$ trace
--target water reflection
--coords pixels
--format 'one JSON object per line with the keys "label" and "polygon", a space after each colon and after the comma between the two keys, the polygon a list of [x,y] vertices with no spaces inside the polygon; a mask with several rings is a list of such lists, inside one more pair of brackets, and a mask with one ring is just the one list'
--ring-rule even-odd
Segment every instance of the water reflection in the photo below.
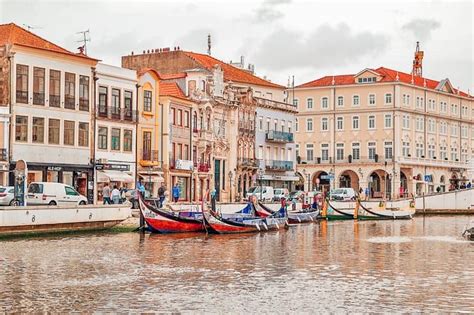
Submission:
{"label": "water reflection", "polygon": [[229,235],[181,234],[177,235],[103,234],[7,241],[0,242],[0,312],[115,312],[120,311],[143,312],[149,311],[180,312],[202,311],[249,313],[328,311],[375,312],[448,312],[459,311],[474,312],[474,245],[458,237],[469,217],[428,217],[409,221],[365,222],[330,222],[292,227],[287,230],[263,234]]}

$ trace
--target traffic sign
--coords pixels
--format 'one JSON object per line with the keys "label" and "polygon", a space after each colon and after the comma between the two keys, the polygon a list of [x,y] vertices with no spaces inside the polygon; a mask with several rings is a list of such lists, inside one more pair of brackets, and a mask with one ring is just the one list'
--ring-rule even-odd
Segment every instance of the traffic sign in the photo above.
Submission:
{"label": "traffic sign", "polygon": [[321,177],[320,175],[321,179],[326,180],[330,180],[334,179],[334,175],[321,175]]}

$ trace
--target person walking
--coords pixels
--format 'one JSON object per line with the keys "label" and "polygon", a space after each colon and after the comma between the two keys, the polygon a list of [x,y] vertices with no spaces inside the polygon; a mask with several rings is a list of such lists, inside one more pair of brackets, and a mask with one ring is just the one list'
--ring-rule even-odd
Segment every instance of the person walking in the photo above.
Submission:
{"label": "person walking", "polygon": [[160,208],[163,207],[163,204],[165,197],[166,186],[165,186],[164,182],[163,182],[158,190],[158,194],[159,200]]}
{"label": "person walking", "polygon": [[110,198],[111,194],[111,190],[108,184],[109,183],[106,183],[102,190],[103,204],[111,204],[111,200]]}
{"label": "person walking", "polygon": [[172,194],[173,200],[174,202],[178,202],[180,195],[180,186],[179,188],[178,183],[176,183],[172,190]]}
{"label": "person walking", "polygon": [[367,188],[366,186],[365,191],[365,200],[368,200],[369,198],[370,191],[368,186]]}
{"label": "person walking", "polygon": [[111,197],[113,204],[118,204],[120,203],[120,199],[121,195],[119,190],[117,186],[118,185],[114,185],[114,187],[111,193]]}

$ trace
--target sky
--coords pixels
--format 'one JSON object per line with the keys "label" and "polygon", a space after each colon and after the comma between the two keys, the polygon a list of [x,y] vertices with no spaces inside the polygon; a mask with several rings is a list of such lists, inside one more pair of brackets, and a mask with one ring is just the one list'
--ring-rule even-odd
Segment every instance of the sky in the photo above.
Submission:
{"label": "sky", "polygon": [[211,34],[213,56],[224,61],[239,61],[243,55],[246,63],[254,64],[257,75],[286,86],[289,77],[294,76],[296,85],[327,75],[354,74],[366,68],[376,68],[382,66],[410,73],[416,41],[420,41],[421,48],[425,53],[423,64],[423,76],[437,80],[449,78],[453,85],[474,94],[474,1],[412,1],[406,0],[352,1],[264,0],[150,1],[123,1],[101,0],[90,1],[46,0],[0,0],[0,23],[15,23],[22,27],[30,26],[33,32],[71,51],[77,51],[81,37],[77,32],[89,29],[88,54],[109,64],[120,65],[122,56],[148,49],[179,46],[184,50],[207,53],[207,35]]}

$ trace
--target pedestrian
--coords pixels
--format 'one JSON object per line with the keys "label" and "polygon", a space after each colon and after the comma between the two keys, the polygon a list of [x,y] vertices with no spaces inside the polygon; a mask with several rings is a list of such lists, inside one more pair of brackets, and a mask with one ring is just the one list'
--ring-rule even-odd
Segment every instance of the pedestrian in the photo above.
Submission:
{"label": "pedestrian", "polygon": [[172,190],[172,194],[173,200],[174,202],[178,202],[180,195],[180,186],[179,188],[178,183],[176,183]]}
{"label": "pedestrian", "polygon": [[163,181],[162,183],[159,189],[158,188],[158,193],[160,208],[163,206],[163,202],[165,198],[165,195],[166,187]]}
{"label": "pedestrian", "polygon": [[140,178],[139,181],[137,183],[136,188],[141,194],[143,198],[146,198],[145,193],[145,188],[143,184],[142,185],[142,181]]}
{"label": "pedestrian", "polygon": [[472,186],[471,182],[468,182],[466,186],[467,189],[470,189]]}
{"label": "pedestrian", "polygon": [[436,192],[439,193],[440,193],[441,189],[441,188],[439,185],[436,189]]}
{"label": "pedestrian", "polygon": [[113,204],[119,204],[120,202],[120,192],[117,186],[118,185],[114,185],[114,187],[111,193],[111,197]]}
{"label": "pedestrian", "polygon": [[365,200],[368,200],[369,198],[370,191],[368,186],[367,188],[366,186],[365,191]]}
{"label": "pedestrian", "polygon": [[372,186],[370,189],[370,197],[373,198],[374,198],[374,189]]}
{"label": "pedestrian", "polygon": [[108,184],[109,183],[106,183],[103,188],[102,190],[103,204],[111,204],[111,200],[110,198],[111,194],[111,190]]}
{"label": "pedestrian", "polygon": [[403,198],[405,193],[405,190],[403,186],[401,185],[399,189],[400,198]]}

